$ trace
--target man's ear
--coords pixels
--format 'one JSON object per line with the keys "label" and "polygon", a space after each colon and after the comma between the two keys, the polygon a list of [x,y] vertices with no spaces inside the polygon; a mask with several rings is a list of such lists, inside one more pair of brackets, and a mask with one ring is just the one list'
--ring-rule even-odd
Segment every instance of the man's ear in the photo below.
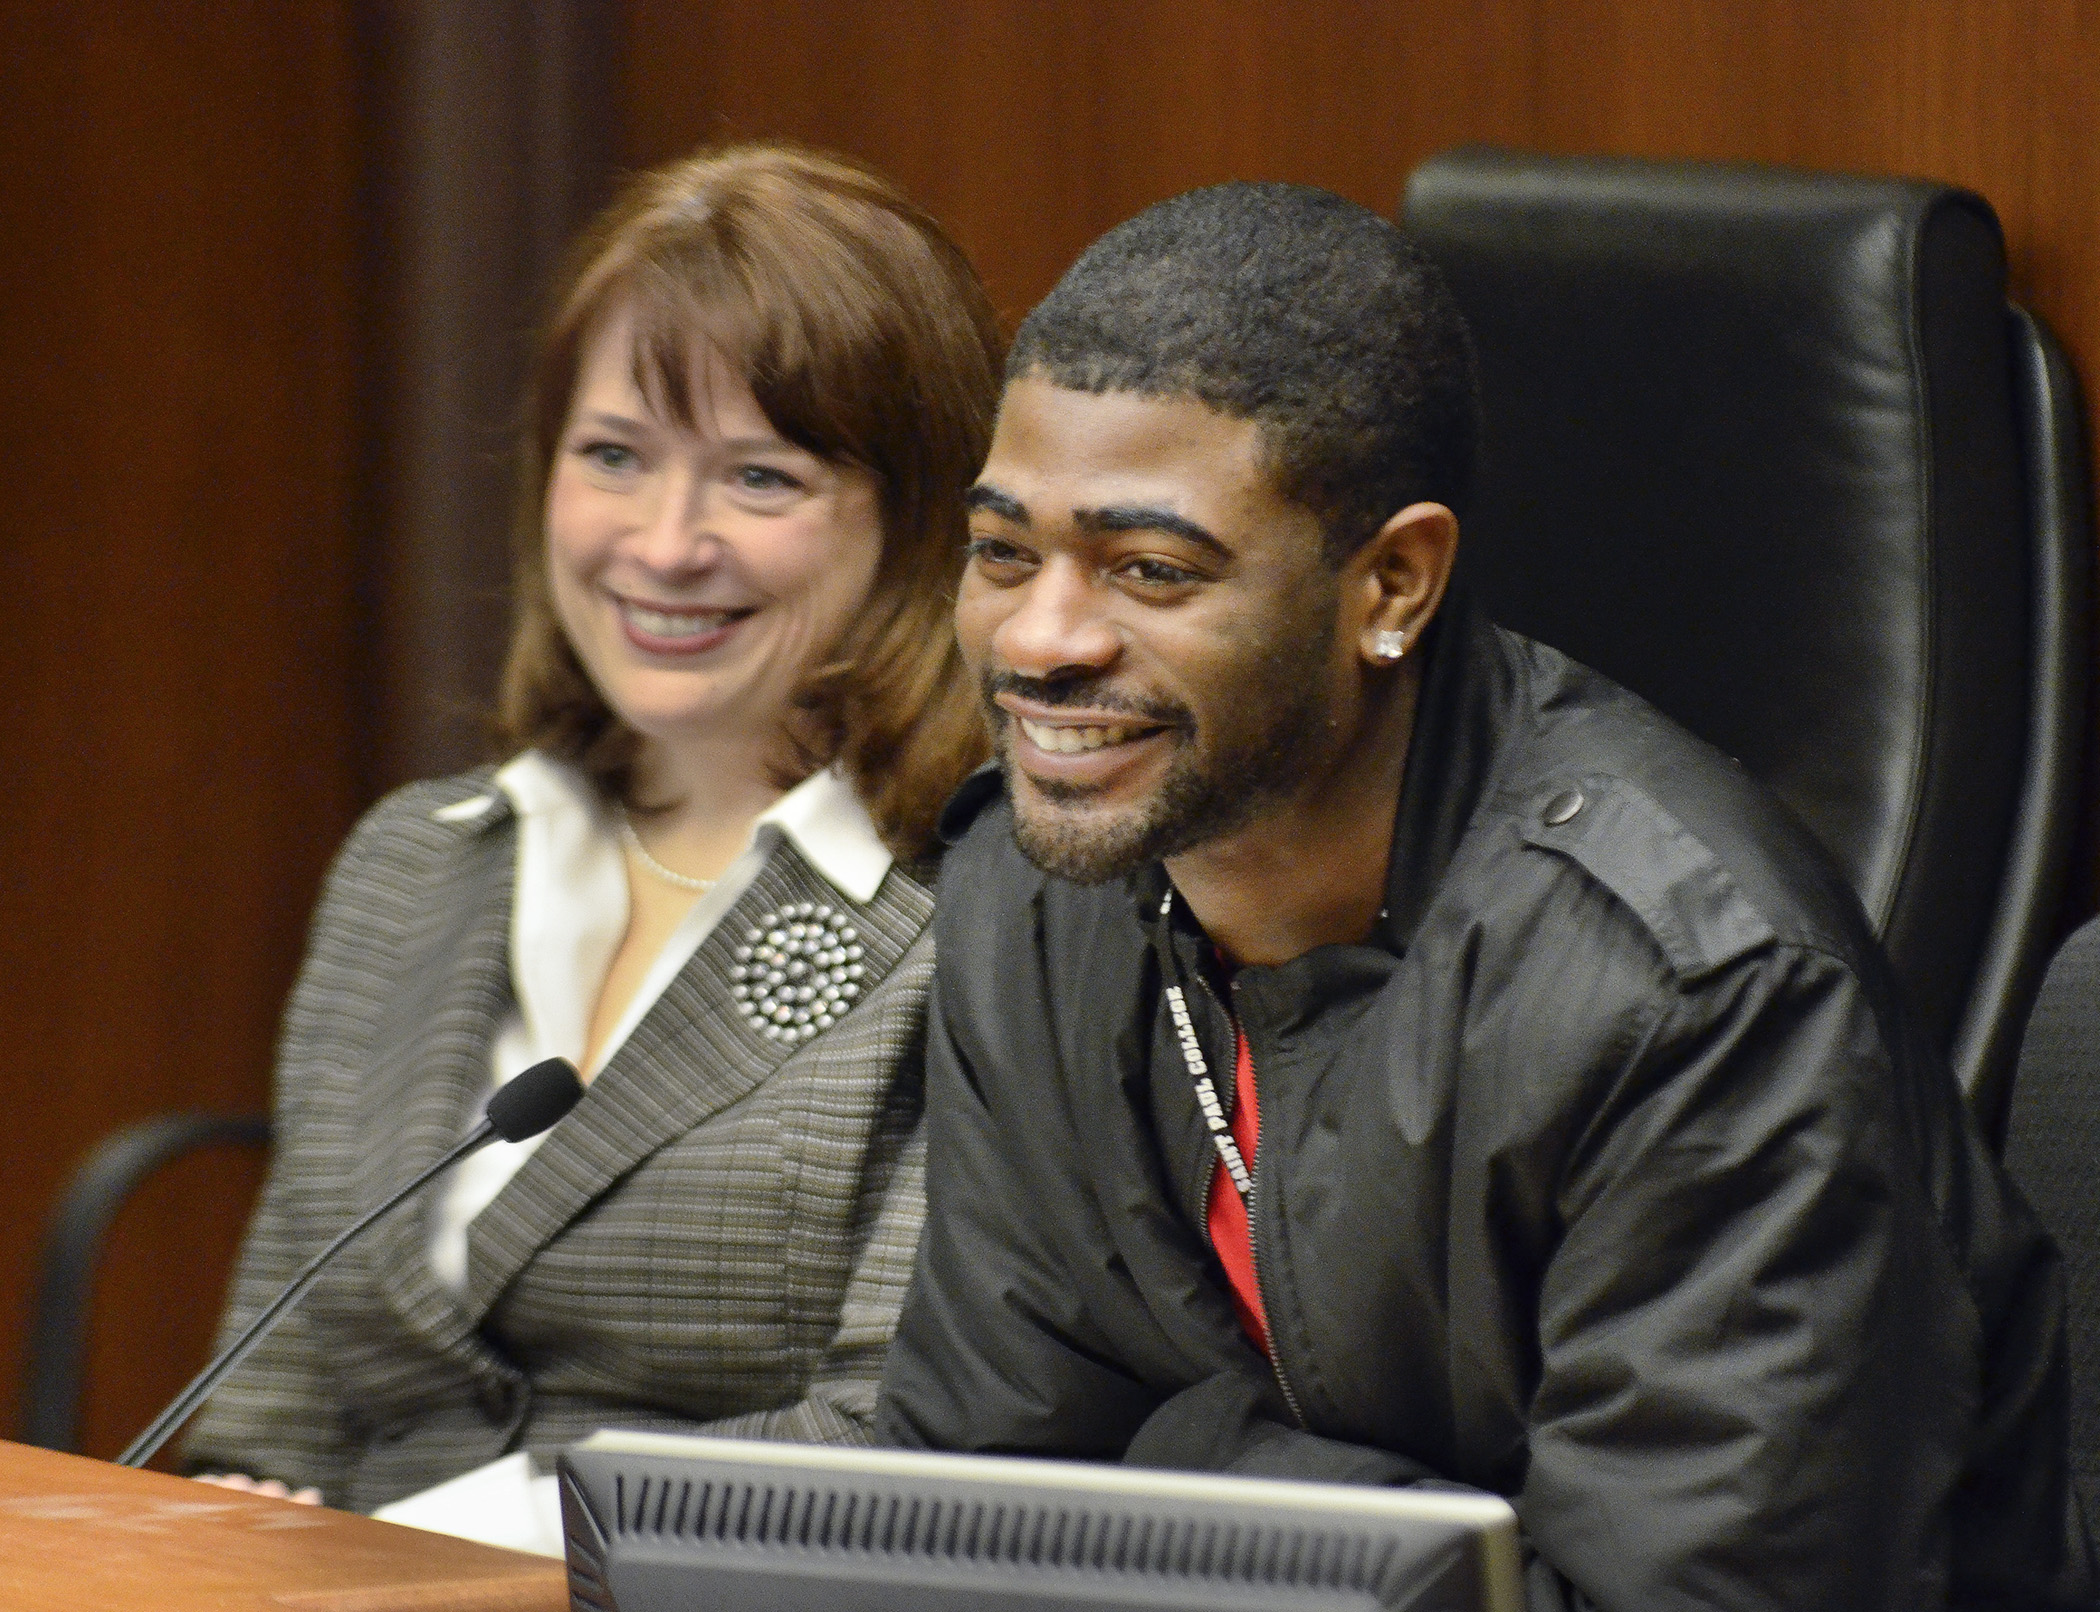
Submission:
{"label": "man's ear", "polygon": [[1456,557],[1459,524],[1453,510],[1442,504],[1422,501],[1399,510],[1345,563],[1344,596],[1353,600],[1361,613],[1356,629],[1360,657],[1375,665],[1394,665],[1416,644],[1442,602]]}

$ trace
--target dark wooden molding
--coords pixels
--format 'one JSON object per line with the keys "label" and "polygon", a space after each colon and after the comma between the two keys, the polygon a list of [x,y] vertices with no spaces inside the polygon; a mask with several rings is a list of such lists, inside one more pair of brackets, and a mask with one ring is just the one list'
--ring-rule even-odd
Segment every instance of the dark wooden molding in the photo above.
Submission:
{"label": "dark wooden molding", "polygon": [[470,764],[485,755],[483,726],[504,641],[518,398],[533,327],[567,241],[607,197],[619,142],[620,7],[612,0],[393,0],[362,9],[360,43],[365,94],[365,375],[361,485],[367,557],[364,586],[369,668],[363,693],[372,742],[365,764],[370,792]]}

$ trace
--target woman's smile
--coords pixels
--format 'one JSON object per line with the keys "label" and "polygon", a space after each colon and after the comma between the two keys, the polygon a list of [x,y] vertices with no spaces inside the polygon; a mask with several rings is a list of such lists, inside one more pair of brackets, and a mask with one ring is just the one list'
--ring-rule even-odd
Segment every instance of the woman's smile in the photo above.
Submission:
{"label": "woman's smile", "polygon": [[614,594],[613,599],[628,641],[637,649],[654,655],[698,655],[714,650],[729,641],[735,627],[752,616],[757,607],[731,608],[652,604]]}

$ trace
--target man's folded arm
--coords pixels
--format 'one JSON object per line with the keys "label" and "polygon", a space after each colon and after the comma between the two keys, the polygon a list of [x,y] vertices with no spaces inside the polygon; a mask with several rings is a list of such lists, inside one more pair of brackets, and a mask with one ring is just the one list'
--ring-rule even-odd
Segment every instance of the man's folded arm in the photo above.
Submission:
{"label": "man's folded arm", "polygon": [[1288,1410],[1275,1389],[1250,1373],[1222,1372],[1164,1399],[1141,1427],[1125,1452],[1125,1461],[1138,1466],[1228,1473],[1244,1476],[1387,1486],[1429,1485],[1455,1489],[1464,1488],[1405,1456],[1304,1431],[1291,1424]]}
{"label": "man's folded arm", "polygon": [[1073,1282],[1064,1267],[1059,1245],[1079,1229],[1050,1223],[1014,1150],[1028,1141],[1005,1135],[948,1023],[937,978],[929,1013],[927,1065],[927,1220],[897,1336],[886,1365],[877,1409],[877,1440],[891,1445],[976,1452],[1007,1451],[1114,1460],[1156,1404],[1159,1395],[1113,1362],[1107,1350],[1089,1348]]}
{"label": "man's folded arm", "polygon": [[1516,1504],[1538,1552],[1607,1608],[1903,1608],[1945,1601],[1949,1509],[1977,1411],[1978,1319],[1942,1237],[1916,1148],[1915,1106],[1931,1094],[1904,1089],[1866,994],[1847,965],[1816,951],[1742,964],[1665,997],[1565,1174],[1558,1207],[1565,1229],[1539,1290],[1540,1383],[1531,1408],[1528,1474]]}

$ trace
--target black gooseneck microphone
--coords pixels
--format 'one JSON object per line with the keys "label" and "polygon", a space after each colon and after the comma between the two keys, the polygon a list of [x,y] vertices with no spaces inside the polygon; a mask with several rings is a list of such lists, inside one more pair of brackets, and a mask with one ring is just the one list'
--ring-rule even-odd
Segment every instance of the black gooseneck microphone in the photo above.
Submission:
{"label": "black gooseneck microphone", "polygon": [[530,1066],[501,1087],[489,1098],[482,1121],[460,1144],[331,1241],[222,1353],[206,1366],[116,1460],[123,1467],[142,1467],[201,1405],[226,1375],[242,1362],[341,1249],[450,1166],[496,1138],[516,1143],[542,1133],[569,1112],[583,1096],[583,1085],[572,1064],[555,1057]]}

